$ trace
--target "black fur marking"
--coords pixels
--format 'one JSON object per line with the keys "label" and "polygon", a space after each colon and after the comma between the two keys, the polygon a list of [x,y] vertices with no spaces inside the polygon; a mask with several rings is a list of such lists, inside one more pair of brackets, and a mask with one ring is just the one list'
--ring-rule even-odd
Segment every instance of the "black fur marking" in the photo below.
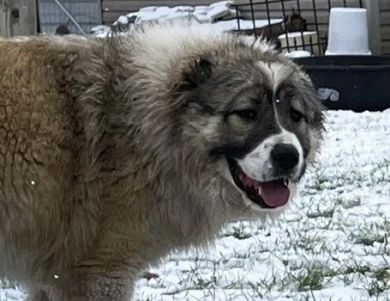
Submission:
{"label": "black fur marking", "polygon": [[253,146],[249,144],[234,142],[230,142],[216,147],[211,150],[211,155],[216,156],[225,156],[229,158],[233,158],[237,159],[245,157],[248,153],[252,150]]}
{"label": "black fur marking", "polygon": [[190,90],[200,86],[204,82],[211,77],[212,71],[212,63],[206,59],[202,58],[198,61],[195,61],[195,62],[191,64],[188,71],[183,72],[183,81],[181,85],[180,86],[181,90]]}
{"label": "black fur marking", "polygon": [[218,156],[225,156],[229,158],[239,159],[243,158],[261,143],[265,139],[280,132],[280,130],[272,117],[273,117],[273,112],[272,115],[259,121],[257,125],[253,126],[253,130],[248,134],[244,137],[238,137],[234,135],[230,136],[227,134],[224,140],[226,142],[222,144],[216,145],[210,151],[211,155]]}

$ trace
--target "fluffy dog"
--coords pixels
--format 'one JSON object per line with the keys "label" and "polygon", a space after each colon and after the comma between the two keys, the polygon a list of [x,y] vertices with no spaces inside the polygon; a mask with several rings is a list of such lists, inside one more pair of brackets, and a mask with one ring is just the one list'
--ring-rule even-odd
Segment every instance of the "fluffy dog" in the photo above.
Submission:
{"label": "fluffy dog", "polygon": [[153,26],[134,33],[131,37],[91,38],[69,35],[65,37],[45,36],[8,41],[0,43],[0,251],[0,271],[2,276],[24,284],[29,292],[29,300],[125,301],[131,299],[134,280],[148,264],[157,262],[172,250],[204,245],[213,240],[222,226],[234,219],[260,218],[280,212],[289,202],[306,166],[312,162],[319,148],[323,126],[322,108],[316,100],[311,80],[300,68],[265,43],[251,38],[215,32],[205,25],[178,25]]}

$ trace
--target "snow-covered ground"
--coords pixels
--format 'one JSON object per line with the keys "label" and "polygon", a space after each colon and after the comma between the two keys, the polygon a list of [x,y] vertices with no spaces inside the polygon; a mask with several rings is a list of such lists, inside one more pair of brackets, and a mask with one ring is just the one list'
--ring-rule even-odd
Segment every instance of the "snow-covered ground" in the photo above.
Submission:
{"label": "snow-covered ground", "polygon": [[[373,300],[390,301],[390,110],[374,113],[356,113],[345,111],[331,111],[327,113],[326,134],[318,164],[308,171],[294,204],[279,220],[265,224],[244,222],[233,223],[223,230],[214,248],[204,251],[173,254],[159,267],[152,267],[150,271],[160,276],[154,279],[140,279],[137,284],[136,301],[179,300],[279,300],[283,301],[292,300]],[[0,300],[23,300],[24,294],[16,288],[2,288]]]}

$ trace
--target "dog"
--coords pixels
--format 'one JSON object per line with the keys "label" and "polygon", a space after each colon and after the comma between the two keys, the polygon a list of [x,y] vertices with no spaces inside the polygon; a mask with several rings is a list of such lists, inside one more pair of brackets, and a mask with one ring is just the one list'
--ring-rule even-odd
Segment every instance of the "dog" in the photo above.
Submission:
{"label": "dog", "polygon": [[323,110],[309,77],[292,61],[280,54],[266,42],[230,33],[218,33],[206,25],[192,25],[177,23],[146,27],[130,35],[99,38],[71,35],[62,36],[48,35],[8,40],[0,44],[0,151],[0,251],[0,272],[2,277],[24,285],[30,301],[103,301],[123,301],[132,299],[134,282],[150,264],[156,264],[173,250],[185,250],[192,247],[206,246],[213,241],[222,227],[234,219],[254,220],[279,215],[290,202],[307,166],[313,163],[320,148],[323,129]]}

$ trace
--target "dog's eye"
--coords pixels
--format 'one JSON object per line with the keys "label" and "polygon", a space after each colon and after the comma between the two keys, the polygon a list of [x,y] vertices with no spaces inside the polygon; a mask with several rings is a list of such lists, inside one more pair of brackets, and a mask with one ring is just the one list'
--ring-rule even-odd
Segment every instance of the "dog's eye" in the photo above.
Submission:
{"label": "dog's eye", "polygon": [[293,108],[290,109],[290,114],[293,121],[298,123],[299,122],[306,117],[299,111]]}
{"label": "dog's eye", "polygon": [[242,118],[248,120],[253,121],[257,119],[257,111],[249,109],[245,109],[247,110],[243,110],[235,111],[235,115],[236,114]]}

